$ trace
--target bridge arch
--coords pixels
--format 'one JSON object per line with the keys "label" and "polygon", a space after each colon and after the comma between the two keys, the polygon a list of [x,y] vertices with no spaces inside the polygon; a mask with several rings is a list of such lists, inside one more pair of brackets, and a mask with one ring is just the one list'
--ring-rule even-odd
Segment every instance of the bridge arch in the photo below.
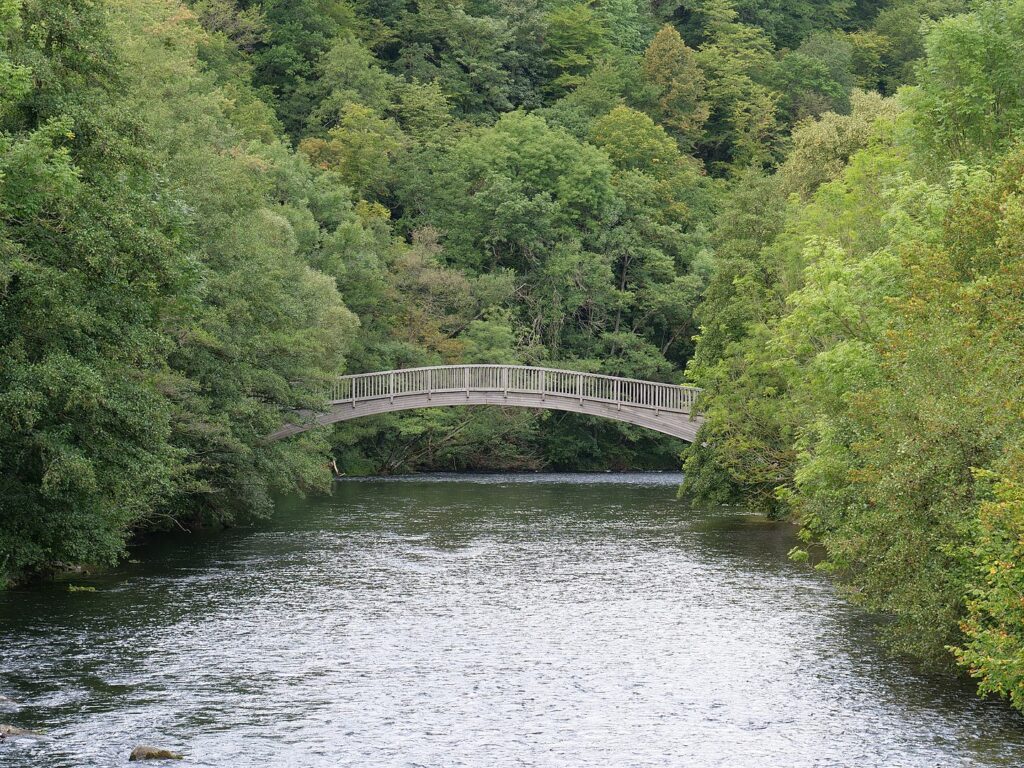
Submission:
{"label": "bridge arch", "polygon": [[303,413],[301,422],[286,425],[270,436],[270,440],[282,439],[319,426],[377,414],[431,407],[483,405],[555,410],[587,414],[636,425],[692,442],[703,420],[694,410],[700,389],[693,387],[549,368],[511,365],[451,365],[377,372],[343,376],[335,381],[328,396],[329,410],[322,413]]}

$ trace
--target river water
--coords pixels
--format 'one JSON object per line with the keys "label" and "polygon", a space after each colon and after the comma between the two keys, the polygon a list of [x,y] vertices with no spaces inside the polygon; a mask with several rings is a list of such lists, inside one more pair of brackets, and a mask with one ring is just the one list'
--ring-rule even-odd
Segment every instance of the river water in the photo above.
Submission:
{"label": "river water", "polygon": [[0,766],[123,766],[133,745],[145,742],[182,751],[193,766],[482,766],[780,766],[1019,766],[1024,764],[1024,721],[999,703],[976,700],[968,684],[922,676],[875,645],[872,621],[837,598],[827,579],[786,559],[793,531],[736,510],[691,511],[675,501],[677,475],[515,475],[343,481],[332,497],[286,503],[275,519],[252,529],[176,536],[132,551],[135,562],[103,576],[73,580],[97,591],[71,593],[63,582],[0,594],[0,691],[23,705],[0,721],[45,731],[45,738],[0,743]]}

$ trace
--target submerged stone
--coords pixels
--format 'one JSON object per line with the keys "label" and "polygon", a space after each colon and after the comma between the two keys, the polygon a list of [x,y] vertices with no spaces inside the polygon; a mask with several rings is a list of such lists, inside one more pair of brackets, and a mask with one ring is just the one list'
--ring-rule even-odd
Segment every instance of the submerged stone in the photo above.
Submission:
{"label": "submerged stone", "polygon": [[133,750],[129,758],[130,761],[149,760],[179,760],[184,759],[183,755],[176,753],[172,751],[144,745],[140,745]]}

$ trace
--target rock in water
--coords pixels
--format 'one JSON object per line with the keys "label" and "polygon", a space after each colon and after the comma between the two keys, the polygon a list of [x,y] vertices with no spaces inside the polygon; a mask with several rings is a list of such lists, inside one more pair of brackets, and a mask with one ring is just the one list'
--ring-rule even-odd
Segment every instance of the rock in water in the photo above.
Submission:
{"label": "rock in water", "polygon": [[36,732],[7,724],[0,724],[0,738],[15,737],[28,737],[37,736],[40,735]]}
{"label": "rock in water", "polygon": [[130,761],[149,760],[179,760],[184,759],[183,755],[167,750],[144,745],[138,746],[132,751],[129,759]]}

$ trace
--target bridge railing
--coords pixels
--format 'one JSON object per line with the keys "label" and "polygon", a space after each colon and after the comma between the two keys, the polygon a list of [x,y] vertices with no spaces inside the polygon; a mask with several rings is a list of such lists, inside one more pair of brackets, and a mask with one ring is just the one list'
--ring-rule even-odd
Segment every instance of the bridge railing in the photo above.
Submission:
{"label": "bridge railing", "polygon": [[565,370],[509,365],[452,365],[349,375],[341,377],[333,383],[330,399],[335,403],[353,403],[362,400],[458,392],[495,392],[577,397],[581,400],[599,401],[619,405],[630,405],[683,413],[691,413],[700,390],[692,387]]}

